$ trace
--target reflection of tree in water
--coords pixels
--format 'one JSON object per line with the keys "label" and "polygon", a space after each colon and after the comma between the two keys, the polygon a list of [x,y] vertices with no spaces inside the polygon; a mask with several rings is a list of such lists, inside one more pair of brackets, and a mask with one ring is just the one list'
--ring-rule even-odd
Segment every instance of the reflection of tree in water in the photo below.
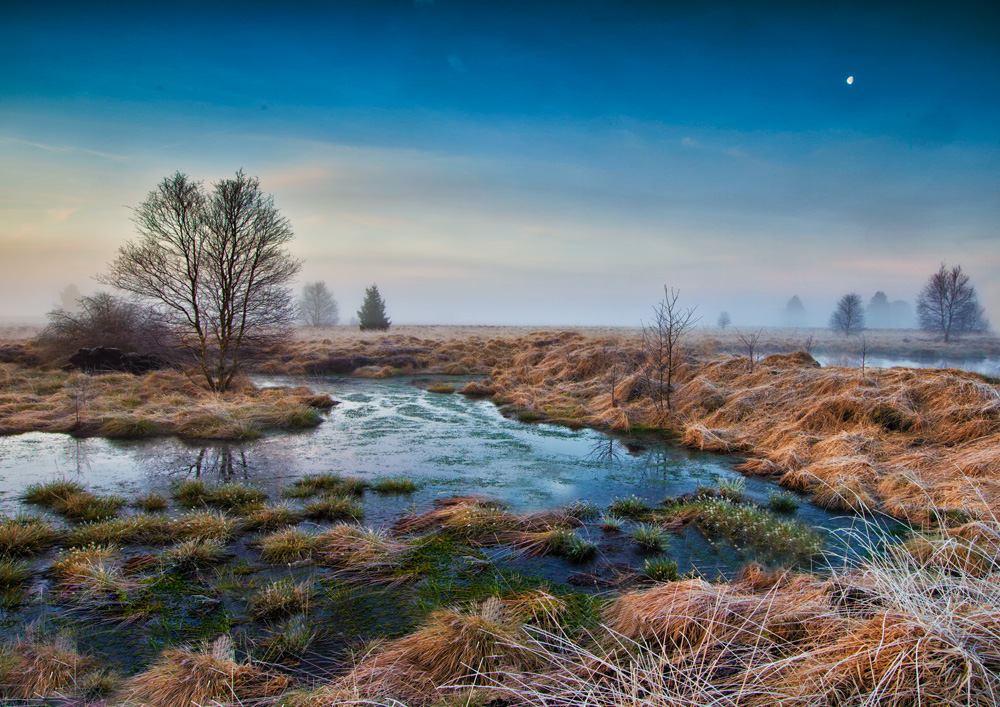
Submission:
{"label": "reflection of tree in water", "polygon": [[586,458],[587,460],[596,463],[609,465],[613,465],[620,461],[623,452],[622,451],[619,443],[612,437],[594,439]]}
{"label": "reflection of tree in water", "polygon": [[253,468],[247,459],[245,450],[241,447],[235,449],[229,445],[220,445],[211,447],[201,447],[193,461],[189,459],[182,463],[179,472],[185,475],[198,477],[212,475],[227,479],[239,478],[249,479],[249,473]]}
{"label": "reflection of tree in water", "polygon": [[665,445],[653,445],[646,449],[642,456],[643,462],[638,477],[648,480],[668,481],[704,479],[714,481],[717,474],[709,465],[688,463],[687,457],[679,449]]}

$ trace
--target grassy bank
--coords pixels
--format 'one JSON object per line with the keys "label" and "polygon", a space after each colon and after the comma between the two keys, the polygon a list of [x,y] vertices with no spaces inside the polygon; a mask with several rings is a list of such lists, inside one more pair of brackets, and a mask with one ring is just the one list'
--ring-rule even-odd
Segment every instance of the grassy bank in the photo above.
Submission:
{"label": "grassy bank", "polygon": [[77,372],[44,370],[10,363],[0,363],[0,435],[32,431],[61,432],[77,435],[127,439],[174,434],[185,438],[238,440],[251,439],[269,431],[302,429],[317,426],[322,420],[322,412],[334,404],[328,395],[316,396],[307,388],[281,388],[259,389],[248,383],[231,392],[223,394],[213,393],[178,371],[162,371],[140,376],[124,374],[89,375]]}
{"label": "grassy bank", "polygon": [[[749,565],[730,584],[670,572],[669,561],[650,561],[614,594],[587,594],[496,564],[484,550],[505,547],[528,558],[565,553],[589,522],[591,532],[618,533],[611,514],[628,512],[645,539],[689,521],[725,537],[727,520],[749,512],[756,525],[762,512],[740,504],[732,487],[652,510],[625,498],[603,509],[580,506],[520,515],[474,496],[445,499],[400,517],[391,529],[372,529],[350,522],[305,523],[308,506],[315,499],[370,492],[355,480],[318,474],[285,487],[283,499],[270,499],[247,485],[188,480],[160,499],[103,497],[68,481],[38,482],[21,495],[29,514],[0,519],[0,696],[8,704],[173,707],[184,705],[319,707],[352,704],[452,707],[456,705],[586,705],[595,707],[687,705],[993,705],[1000,697],[1000,523],[988,522],[917,535],[858,564],[813,575]],[[86,508],[99,509],[94,521],[82,522]]]}

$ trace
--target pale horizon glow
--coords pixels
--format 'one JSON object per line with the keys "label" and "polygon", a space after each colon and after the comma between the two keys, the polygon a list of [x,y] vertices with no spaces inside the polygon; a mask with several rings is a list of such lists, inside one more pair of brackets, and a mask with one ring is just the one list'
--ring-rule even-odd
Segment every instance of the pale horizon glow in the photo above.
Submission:
{"label": "pale horizon glow", "polygon": [[[880,6],[845,23],[830,10],[748,9],[738,2],[676,8],[598,2],[587,10],[487,2],[476,8],[424,1],[411,5],[374,2],[286,10],[266,20],[249,10],[224,36],[220,30],[231,17],[210,10],[192,27],[181,10],[161,16],[145,10],[45,13],[26,3],[0,10],[8,41],[0,53],[9,82],[0,111],[0,320],[42,320],[70,283],[88,295],[120,245],[135,236],[129,214],[162,179],[177,170],[207,184],[241,170],[258,178],[297,233],[290,249],[304,264],[296,286],[323,279],[335,296],[344,322],[358,309],[366,286],[377,283],[396,324],[637,325],[668,285],[710,325],[725,309],[738,327],[778,324],[788,298],[799,295],[812,325],[823,326],[840,295],[857,290],[866,303],[877,290],[913,304],[920,287],[942,262],[963,265],[995,325],[1000,319],[1000,144],[999,97],[985,90],[1000,78],[995,7],[967,13],[927,4],[903,18]],[[865,73],[861,83],[836,71],[847,62]]]}

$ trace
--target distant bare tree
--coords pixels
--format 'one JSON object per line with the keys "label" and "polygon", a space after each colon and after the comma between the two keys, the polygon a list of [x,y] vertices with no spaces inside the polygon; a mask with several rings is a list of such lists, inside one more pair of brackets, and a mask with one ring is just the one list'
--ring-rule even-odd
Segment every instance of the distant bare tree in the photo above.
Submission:
{"label": "distant bare tree", "polygon": [[839,300],[831,317],[829,326],[832,330],[842,333],[847,337],[858,333],[864,329],[865,323],[862,299],[858,293],[850,293],[845,295]]}
{"label": "distant bare tree", "polygon": [[339,308],[331,293],[323,281],[308,283],[304,286],[298,307],[299,317],[307,326],[316,327],[337,325],[339,318]]}
{"label": "distant bare tree", "polygon": [[963,333],[982,331],[987,331],[989,327],[975,289],[970,283],[968,276],[963,273],[960,266],[956,266],[949,271],[942,262],[940,270],[931,276],[917,298],[917,315],[921,328],[941,334],[945,342],[949,342],[951,337]]}
{"label": "distant bare tree", "polygon": [[722,311],[719,315],[717,322],[718,327],[724,331],[732,322],[730,315],[727,311]]}
{"label": "distant bare tree", "polygon": [[683,335],[697,323],[695,308],[681,309],[678,303],[679,291],[664,286],[664,299],[653,307],[654,316],[650,323],[643,325],[642,336],[642,344],[645,360],[643,375],[658,412],[668,411],[672,410],[671,392],[682,361],[679,342]]}
{"label": "distant bare tree", "polygon": [[759,358],[758,343],[762,333],[762,327],[755,332],[745,334],[738,329],[736,330],[742,349],[746,354],[750,363],[750,370],[752,373]]}
{"label": "distant bare tree", "polygon": [[272,197],[260,192],[259,181],[240,172],[234,178],[217,181],[208,195],[197,182],[178,172],[162,181],[133,212],[139,238],[120,247],[117,257],[100,281],[131,293],[156,308],[180,339],[212,390],[227,391],[251,350],[276,339],[296,318],[288,284],[301,265],[284,248],[294,235],[289,223],[275,208]]}

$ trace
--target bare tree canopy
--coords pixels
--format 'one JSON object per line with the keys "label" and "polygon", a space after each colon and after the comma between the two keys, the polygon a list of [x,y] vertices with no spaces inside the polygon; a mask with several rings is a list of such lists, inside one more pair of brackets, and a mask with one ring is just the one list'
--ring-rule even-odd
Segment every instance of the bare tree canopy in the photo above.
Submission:
{"label": "bare tree canopy", "polygon": [[922,329],[942,335],[945,342],[949,342],[950,338],[963,333],[987,331],[989,327],[983,308],[980,306],[975,288],[970,284],[968,276],[963,272],[960,265],[948,270],[943,262],[939,270],[930,277],[918,296],[917,303],[917,318]]}
{"label": "bare tree canopy", "polygon": [[323,280],[305,284],[303,288],[298,307],[299,316],[305,325],[312,327],[333,326],[339,322],[339,308],[331,293]]}
{"label": "bare tree canopy", "polygon": [[857,293],[849,293],[840,298],[831,317],[829,325],[832,330],[842,333],[846,336],[850,336],[859,333],[864,330],[865,324],[864,308],[861,296]]}
{"label": "bare tree canopy", "polygon": [[679,344],[681,337],[698,322],[694,308],[682,309],[678,303],[680,291],[664,286],[664,299],[653,307],[654,316],[651,322],[642,326],[642,344],[645,361],[642,371],[645,382],[658,412],[672,411],[672,403],[671,394],[683,360]]}
{"label": "bare tree canopy", "polygon": [[244,362],[249,350],[278,334],[294,321],[295,310],[288,284],[301,265],[284,248],[294,235],[289,223],[275,208],[272,197],[261,192],[258,179],[240,173],[215,183],[210,193],[180,172],[164,179],[133,212],[139,238],[122,246],[102,281],[131,294],[157,308],[180,338],[212,390],[226,391]]}
{"label": "bare tree canopy", "polygon": [[717,324],[720,329],[726,329],[732,322],[730,315],[727,311],[724,311],[719,314],[717,321]]}

